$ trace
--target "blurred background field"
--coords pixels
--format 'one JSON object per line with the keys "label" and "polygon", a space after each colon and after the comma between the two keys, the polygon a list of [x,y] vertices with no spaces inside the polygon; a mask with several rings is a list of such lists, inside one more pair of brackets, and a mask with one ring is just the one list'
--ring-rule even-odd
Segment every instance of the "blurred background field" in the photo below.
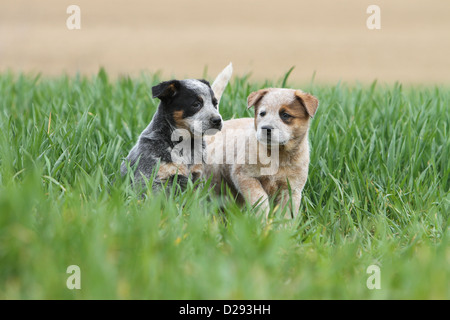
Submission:
{"label": "blurred background field", "polygon": [[[162,71],[164,77],[200,77],[206,65],[214,75],[231,61],[237,75],[252,74],[252,80],[272,79],[282,74],[292,66],[297,66],[290,78],[297,84],[309,79],[315,74],[316,83],[334,83],[339,80],[371,82],[375,79],[392,83],[398,81],[405,83],[450,83],[450,2],[441,0],[424,1],[416,0],[347,0],[343,1],[325,0],[314,1],[294,0],[271,1],[267,0],[225,1],[194,0],[190,1],[174,0],[160,1],[89,0],[0,1],[0,70],[13,70],[58,75],[65,71],[72,75],[78,71],[84,74],[95,74],[103,65],[111,76],[122,74],[137,75],[142,71]],[[73,3],[81,8],[81,30],[68,30],[66,26],[66,8]],[[381,7],[381,30],[370,30],[366,27],[367,7],[373,3]]]}

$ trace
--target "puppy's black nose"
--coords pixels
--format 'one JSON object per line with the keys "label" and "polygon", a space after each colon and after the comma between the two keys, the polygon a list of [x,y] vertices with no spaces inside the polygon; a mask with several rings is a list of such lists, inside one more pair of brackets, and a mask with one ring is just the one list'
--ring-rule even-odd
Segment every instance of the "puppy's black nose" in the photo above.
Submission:
{"label": "puppy's black nose", "polygon": [[272,129],[273,131],[273,127],[271,126],[265,126],[261,127],[261,129],[266,131],[267,132],[267,136],[270,136],[271,134]]}
{"label": "puppy's black nose", "polygon": [[211,118],[210,120],[211,124],[217,127],[220,125],[221,125],[222,119],[221,117],[217,117],[215,118]]}

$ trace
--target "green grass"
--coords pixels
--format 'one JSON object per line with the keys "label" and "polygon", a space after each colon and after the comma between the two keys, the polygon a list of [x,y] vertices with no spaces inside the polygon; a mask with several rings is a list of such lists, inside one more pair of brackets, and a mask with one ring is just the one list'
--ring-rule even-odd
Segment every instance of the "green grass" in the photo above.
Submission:
{"label": "green grass", "polygon": [[[442,87],[404,87],[400,85],[319,85],[312,83],[296,86],[317,96],[321,104],[311,124],[310,137],[312,149],[309,179],[304,190],[300,216],[294,221],[282,220],[280,212],[275,212],[272,220],[264,221],[249,207],[239,207],[231,197],[215,198],[207,189],[207,183],[167,196],[149,193],[143,200],[119,174],[120,163],[150,120],[158,103],[150,97],[151,86],[161,80],[157,75],[144,74],[136,79],[123,78],[111,80],[103,69],[94,77],[62,77],[48,79],[27,75],[0,73],[0,298],[5,299],[279,299],[450,299],[449,158],[450,89]],[[221,109],[224,118],[252,116],[246,107],[246,97],[252,91],[268,86],[279,86],[287,81],[287,75],[275,82],[253,83],[246,77],[233,79],[222,98]],[[78,265],[81,270],[81,290],[69,290],[66,286],[68,265]],[[381,289],[369,290],[366,285],[368,266],[378,264],[381,271]]]}

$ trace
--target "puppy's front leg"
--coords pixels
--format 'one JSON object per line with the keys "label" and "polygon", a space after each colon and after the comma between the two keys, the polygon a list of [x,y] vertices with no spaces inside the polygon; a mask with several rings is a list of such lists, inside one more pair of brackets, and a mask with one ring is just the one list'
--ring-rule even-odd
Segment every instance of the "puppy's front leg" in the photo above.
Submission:
{"label": "puppy's front leg", "polygon": [[292,198],[290,204],[290,208],[292,213],[292,217],[294,218],[298,216],[299,212],[300,205],[301,201],[301,190],[300,192],[294,191],[292,195]]}
{"label": "puppy's front leg", "polygon": [[256,204],[259,200],[261,210],[262,209],[267,215],[269,208],[268,196],[263,188],[260,181],[250,175],[241,168],[237,166],[232,173],[232,179],[235,186],[240,193],[246,200],[252,204]]}
{"label": "puppy's front leg", "polygon": [[285,218],[295,218],[298,214],[301,201],[301,191],[296,190],[292,190],[292,197],[287,189],[281,192],[281,204],[283,208],[287,206],[287,210],[285,216]]}
{"label": "puppy's front leg", "polygon": [[298,216],[301,202],[302,195],[302,191],[295,190],[292,196],[293,214],[293,216],[294,218]]}

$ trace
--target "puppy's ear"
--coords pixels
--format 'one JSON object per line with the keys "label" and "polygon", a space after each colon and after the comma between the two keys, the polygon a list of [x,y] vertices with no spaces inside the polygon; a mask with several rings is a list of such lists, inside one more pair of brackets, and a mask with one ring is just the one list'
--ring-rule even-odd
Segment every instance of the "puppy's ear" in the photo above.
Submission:
{"label": "puppy's ear", "polygon": [[268,92],[270,90],[266,89],[262,89],[251,93],[250,94],[247,99],[247,107],[250,108],[253,106],[255,106],[256,108],[257,105],[261,100]]}
{"label": "puppy's ear", "polygon": [[172,80],[170,81],[166,81],[159,84],[153,87],[152,88],[152,94],[153,98],[157,98],[161,100],[175,96],[178,91],[179,91],[180,87],[180,82],[177,80]]}
{"label": "puppy's ear", "polygon": [[221,71],[221,72],[216,78],[211,86],[211,87],[218,102],[220,102],[221,97],[232,75],[233,71],[232,63],[231,63],[226,67]]}
{"label": "puppy's ear", "polygon": [[296,90],[295,92],[295,96],[297,99],[303,106],[310,117],[311,117],[312,119],[315,114],[318,107],[319,102],[317,98],[310,94],[302,92],[301,90]]}

